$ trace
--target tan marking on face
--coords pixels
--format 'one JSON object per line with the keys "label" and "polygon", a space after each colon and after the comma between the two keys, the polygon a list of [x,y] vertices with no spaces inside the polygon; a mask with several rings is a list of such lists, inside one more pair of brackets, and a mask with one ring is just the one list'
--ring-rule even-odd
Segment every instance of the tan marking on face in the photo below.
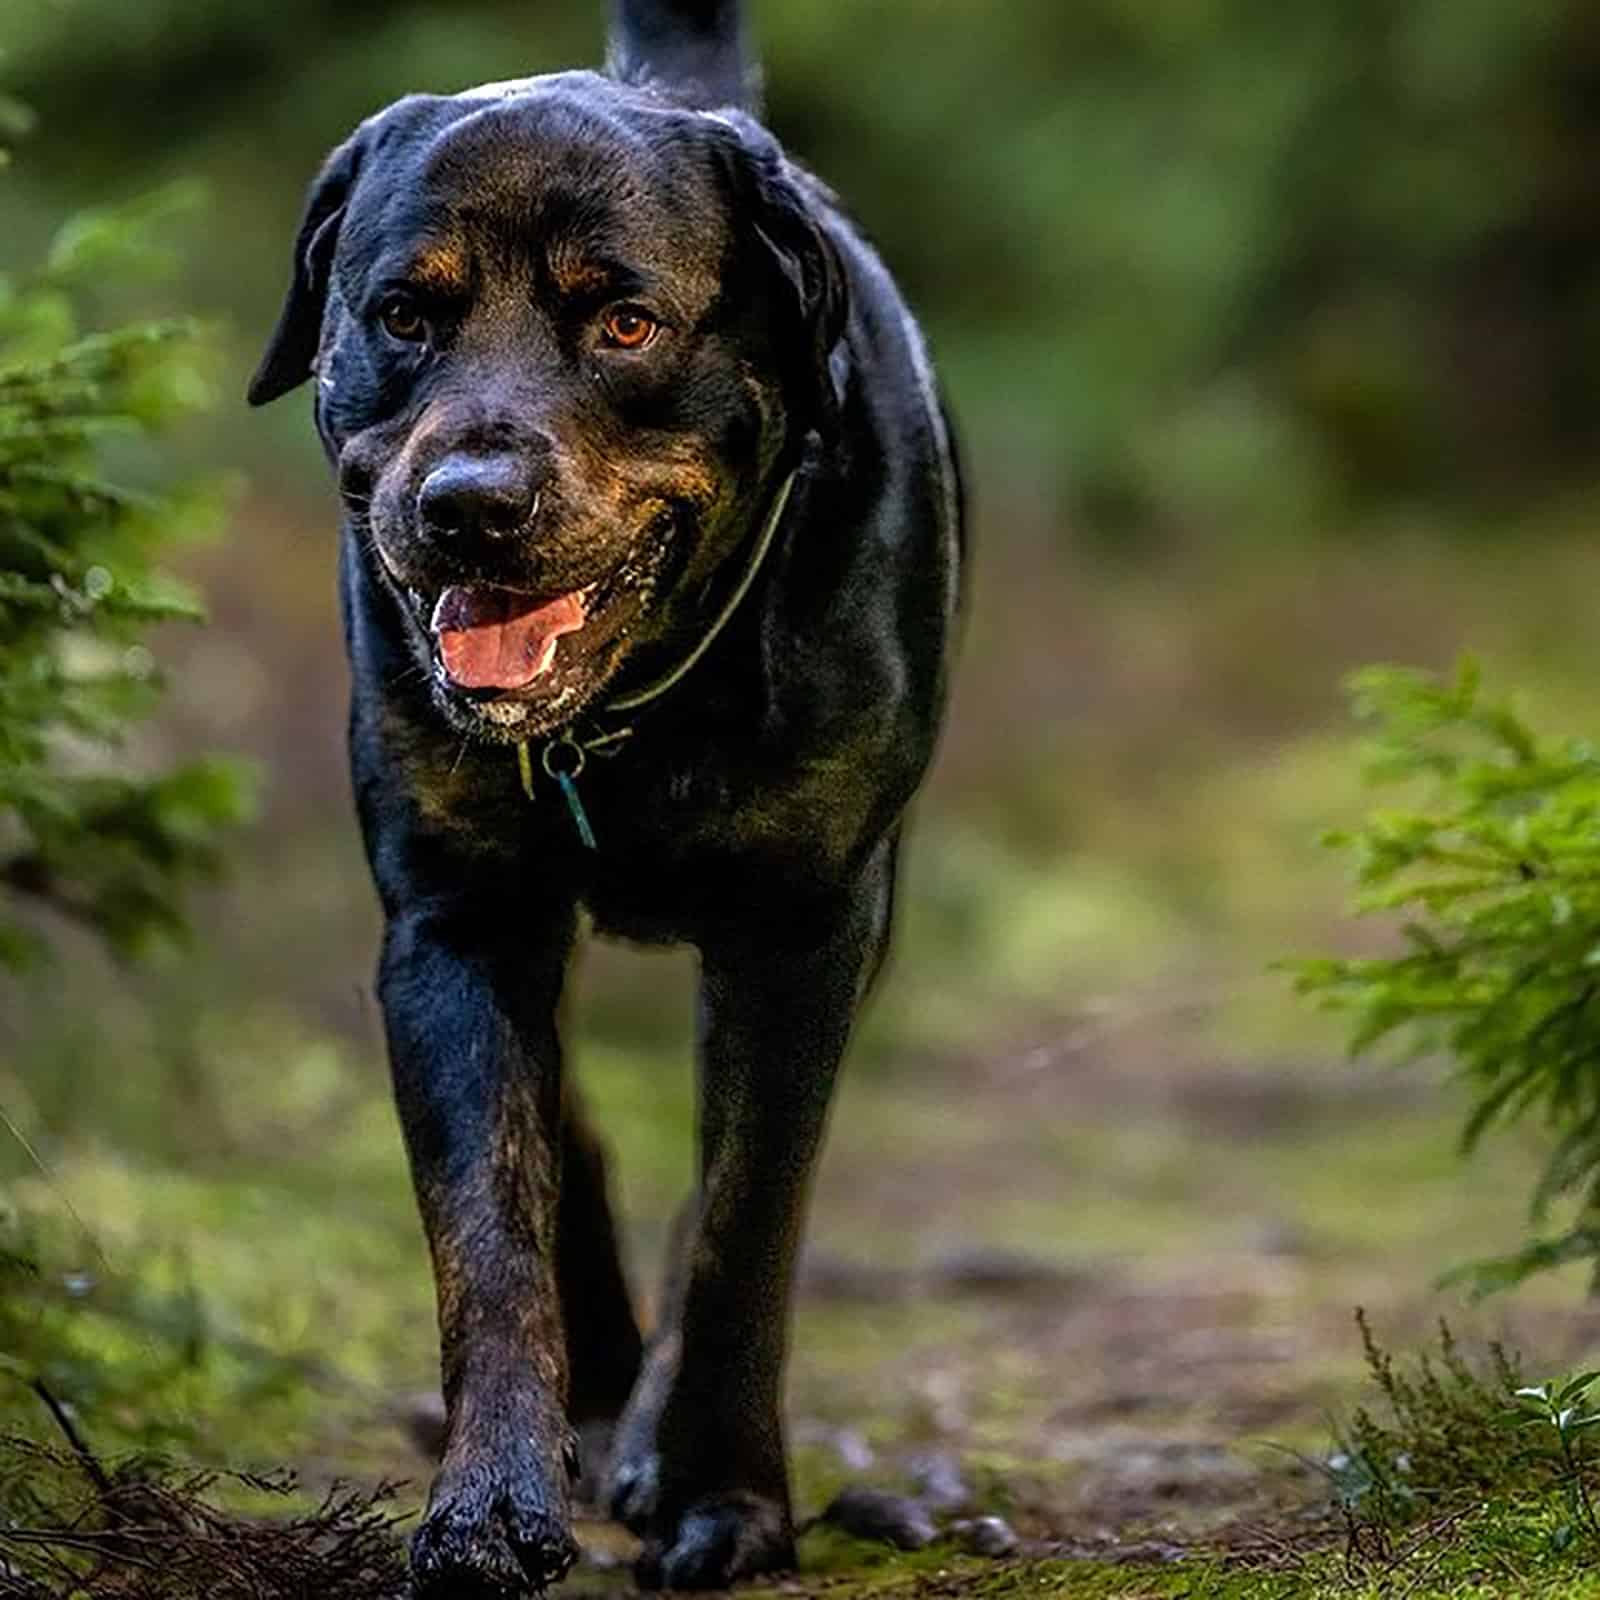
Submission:
{"label": "tan marking on face", "polygon": [[552,278],[559,292],[564,296],[597,295],[604,291],[608,282],[608,274],[584,255],[581,246],[571,242],[556,242],[549,251],[548,263]]}
{"label": "tan marking on face", "polygon": [[411,265],[411,277],[420,285],[439,294],[459,294],[466,290],[468,275],[465,254],[456,245],[438,244],[426,248]]}
{"label": "tan marking on face", "polygon": [[691,504],[704,514],[717,503],[725,489],[715,465],[697,439],[685,436],[654,439],[634,452],[621,454],[596,448],[585,438],[570,442],[567,458],[574,482],[583,484],[587,502],[600,506],[602,515],[614,519],[653,503],[659,507],[675,500]]}

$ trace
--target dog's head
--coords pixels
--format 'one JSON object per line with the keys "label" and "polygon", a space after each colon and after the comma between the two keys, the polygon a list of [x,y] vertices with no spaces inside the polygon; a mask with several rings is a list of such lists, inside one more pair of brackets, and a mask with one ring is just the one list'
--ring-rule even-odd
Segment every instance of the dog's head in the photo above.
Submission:
{"label": "dog's head", "polygon": [[770,139],[752,122],[682,109],[596,75],[571,73],[447,97],[410,97],[369,120],[330,158],[311,190],[282,317],[250,389],[252,403],[267,403],[315,374],[317,418],[355,534],[367,540],[445,715],[462,732],[518,740],[560,728],[598,697],[634,650],[689,634],[704,617],[707,588],[750,528],[775,462],[810,428],[828,429],[835,400],[827,360],[845,319],[841,271],[800,184]]}

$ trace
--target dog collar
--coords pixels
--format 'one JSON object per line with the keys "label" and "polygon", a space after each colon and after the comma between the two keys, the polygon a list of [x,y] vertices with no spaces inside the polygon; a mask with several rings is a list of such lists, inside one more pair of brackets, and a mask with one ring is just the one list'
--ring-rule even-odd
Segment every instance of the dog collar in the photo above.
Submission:
{"label": "dog collar", "polygon": [[[538,771],[556,785],[566,803],[581,842],[590,851],[599,847],[576,784],[591,755],[606,757],[616,755],[635,730],[631,722],[617,728],[580,735],[571,724],[543,741],[536,770],[531,743],[523,740],[516,746],[519,780],[529,801],[538,800]],[[789,471],[778,487],[740,578],[697,643],[672,670],[636,691],[616,699],[593,714],[599,718],[643,710],[678,685],[702,659],[746,598],[773,543],[798,473],[798,468]]]}

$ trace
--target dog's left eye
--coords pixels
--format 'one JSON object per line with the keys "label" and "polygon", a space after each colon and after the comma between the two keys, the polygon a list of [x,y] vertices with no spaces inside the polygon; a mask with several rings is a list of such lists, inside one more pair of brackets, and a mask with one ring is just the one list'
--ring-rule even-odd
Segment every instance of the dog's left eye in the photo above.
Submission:
{"label": "dog's left eye", "polygon": [[407,295],[396,293],[387,296],[379,303],[378,318],[385,331],[393,338],[407,342],[418,342],[428,338],[428,324],[415,302]]}
{"label": "dog's left eye", "polygon": [[614,349],[639,350],[651,343],[659,332],[660,325],[650,314],[639,307],[626,305],[614,308],[605,315],[601,325],[603,341]]}

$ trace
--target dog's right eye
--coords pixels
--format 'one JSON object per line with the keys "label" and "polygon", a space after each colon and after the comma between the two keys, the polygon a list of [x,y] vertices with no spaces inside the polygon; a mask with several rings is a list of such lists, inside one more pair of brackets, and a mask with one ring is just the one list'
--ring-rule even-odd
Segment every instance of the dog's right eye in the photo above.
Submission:
{"label": "dog's right eye", "polygon": [[392,337],[403,342],[419,342],[428,338],[428,323],[415,302],[406,294],[394,293],[383,298],[378,307],[378,318],[383,328]]}

